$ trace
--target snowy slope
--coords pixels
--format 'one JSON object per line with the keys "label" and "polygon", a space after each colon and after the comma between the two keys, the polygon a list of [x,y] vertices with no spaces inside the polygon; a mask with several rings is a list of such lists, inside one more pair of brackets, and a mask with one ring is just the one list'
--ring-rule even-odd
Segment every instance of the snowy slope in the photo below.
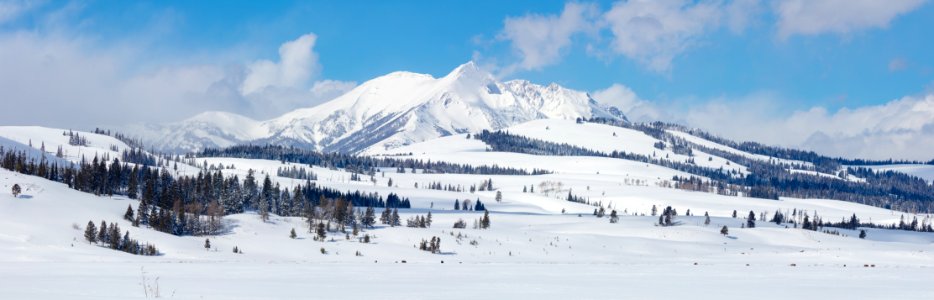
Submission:
{"label": "snowy slope", "polygon": [[[314,297],[333,299],[385,298],[394,299],[505,297],[511,298],[566,299],[570,297],[612,299],[621,295],[651,299],[672,285],[686,286],[665,296],[717,295],[719,299],[768,298],[831,298],[848,293],[877,298],[922,299],[934,297],[934,290],[924,283],[933,279],[929,269],[934,268],[934,234],[870,229],[866,240],[858,239],[856,231],[841,230],[842,236],[790,228],[760,221],[755,229],[743,228],[744,218],[731,218],[731,213],[804,211],[835,221],[854,214],[877,223],[889,223],[915,215],[842,201],[786,198],[774,200],[724,196],[665,188],[656,184],[683,173],[655,165],[609,158],[540,156],[486,151],[486,144],[458,133],[383,152],[436,161],[548,169],[554,174],[529,176],[399,173],[389,168],[361,182],[348,180],[352,174],[343,170],[265,160],[205,157],[196,159],[195,164],[234,166],[221,172],[242,178],[251,169],[287,188],[301,181],[274,176],[277,167],[304,167],[319,176],[316,184],[341,190],[400,194],[411,199],[413,209],[399,211],[403,218],[432,211],[435,225],[427,229],[379,226],[364,232],[375,237],[368,245],[333,231],[326,242],[313,241],[302,218],[274,216],[266,223],[251,212],[224,217],[231,232],[216,236],[175,236],[132,226],[121,218],[128,205],[136,207],[137,201],[119,197],[99,197],[69,189],[63,184],[0,169],[0,281],[0,296],[6,299],[120,299],[144,297],[142,286],[159,277],[163,296],[187,299],[264,299],[299,298],[309,294],[309,284],[330,287],[314,290]],[[605,151],[618,150],[644,154],[675,155],[651,147],[656,139],[617,127],[557,120],[536,120],[507,128],[512,133]],[[81,159],[74,153],[108,153],[110,146],[127,147],[110,137],[83,133],[91,141],[87,147],[69,146],[60,129],[28,127],[0,127],[0,142],[20,149],[43,142],[52,149],[64,143],[68,160]],[[85,243],[81,232],[87,220],[117,222],[137,240],[154,243],[164,254],[156,257],[134,256]],[[482,200],[491,212],[492,229],[451,230],[456,219],[476,220],[482,213],[452,210],[454,200]],[[569,192],[617,210],[622,215],[618,224],[590,215],[595,207],[563,200]],[[495,202],[495,191],[456,192],[425,189],[431,182],[468,186],[490,179],[504,201]],[[677,208],[679,226],[658,228],[651,206]],[[422,239],[441,237],[442,254],[428,254],[413,247]],[[178,175],[196,175],[198,168],[179,164]],[[8,192],[13,184],[23,185],[24,195],[14,199]],[[561,182],[556,192],[538,189],[543,182]],[[842,276],[848,279],[830,285],[814,284]],[[718,234],[723,225],[730,227],[729,237]],[[703,212],[711,214],[711,224],[704,226]],[[299,233],[296,240],[287,236],[293,227]],[[204,239],[211,239],[212,249],[204,250]],[[465,281],[483,288],[465,289]],[[231,253],[235,245],[246,254]],[[711,163],[726,163],[714,156]],[[535,192],[522,192],[533,185]],[[683,216],[688,209],[696,216]]]}
{"label": "snowy slope", "polygon": [[458,67],[444,77],[435,78],[430,75],[407,72],[396,72],[373,79],[330,101],[314,107],[299,109],[270,120],[259,122],[228,113],[212,113],[200,115],[176,124],[136,126],[133,130],[155,146],[166,150],[196,150],[205,147],[219,147],[248,142],[303,146],[326,151],[358,152],[368,149],[388,149],[453,134],[503,128],[535,119],[569,119],[599,117],[626,119],[616,109],[600,105],[586,93],[567,89],[555,84],[543,86],[520,80],[499,83],[490,73],[480,70],[472,61]]}
{"label": "snowy slope", "polygon": [[[124,210],[137,202],[120,197],[99,197],[74,191],[61,184],[0,169],[0,189],[7,190],[13,182],[24,186],[24,195],[16,199],[7,193],[0,194],[0,280],[0,294],[10,298],[57,299],[143,298],[142,284],[153,285],[157,276],[163,297],[191,299],[200,298],[279,299],[307,295],[309,281],[334,287],[314,292],[316,296],[332,299],[371,297],[393,299],[424,298],[472,299],[479,295],[510,295],[514,298],[562,299],[582,293],[599,298],[611,298],[623,294],[653,299],[659,290],[645,290],[646,286],[617,288],[620,281],[650,286],[659,282],[692,285],[692,293],[715,294],[724,299],[739,299],[776,284],[789,287],[758,298],[827,297],[859,291],[864,295],[891,296],[892,292],[865,287],[882,285],[900,290],[899,299],[923,299],[934,294],[923,282],[931,280],[930,268],[934,266],[934,234],[870,229],[867,240],[856,239],[853,231],[842,231],[847,237],[781,227],[761,221],[756,229],[740,229],[743,220],[728,217],[730,210],[789,208],[817,210],[828,220],[854,213],[877,221],[893,216],[887,210],[838,201],[742,199],[648,187],[610,187],[618,177],[603,175],[492,176],[499,190],[504,192],[504,202],[496,203],[489,192],[461,196],[456,193],[413,188],[412,182],[475,182],[488,176],[386,173],[400,184],[390,190],[415,197],[414,209],[401,212],[403,218],[428,211],[433,204],[434,226],[428,229],[378,227],[365,232],[374,236],[373,243],[365,244],[332,232],[328,242],[312,241],[301,218],[273,216],[267,223],[250,213],[225,217],[232,230],[227,234],[208,237],[179,237],[136,227],[121,219]],[[618,210],[647,212],[649,204],[673,205],[682,211],[689,208],[697,214],[708,210],[713,217],[710,226],[703,226],[703,217],[678,217],[679,227],[654,227],[656,217],[625,215],[616,225],[587,214],[589,208],[544,195],[521,192],[521,187],[544,179],[561,180],[582,193],[586,184],[613,197]],[[115,221],[134,238],[157,245],[164,255],[155,257],[134,256],[88,244],[82,238],[84,223],[102,220]],[[474,220],[480,214],[450,210],[451,198],[481,197],[493,212],[491,230],[451,230],[449,225],[458,219]],[[236,165],[236,173],[245,169],[272,170],[280,162],[238,160],[224,162]],[[413,248],[420,240],[434,236],[442,237],[442,254],[434,255]],[[343,171],[315,168],[326,186],[340,185]],[[814,280],[826,280],[835,276],[848,276],[847,283],[814,289]],[[486,287],[452,295],[437,287],[456,289],[467,281]],[[349,182],[357,189],[386,191],[385,178],[379,177],[378,188]],[[730,237],[719,235],[720,226],[730,226]],[[299,239],[289,239],[288,232],[296,227]],[[212,250],[204,250],[204,238],[211,239]],[[234,254],[229,250],[236,245],[246,254]],[[585,289],[596,282],[603,286],[591,291]],[[566,215],[558,211],[561,207],[571,210]],[[874,264],[878,268],[863,268],[862,264]],[[724,295],[719,289],[734,291]],[[290,180],[277,178],[283,185]],[[205,158],[209,162],[225,160]]]}
{"label": "snowy slope", "polygon": [[0,126],[0,145],[9,149],[26,150],[26,148],[37,153],[44,147],[47,160],[55,158],[58,147],[62,147],[64,159],[73,162],[80,162],[83,156],[89,160],[95,156],[107,156],[111,158],[119,158],[121,152],[131,148],[123,142],[113,137],[86,132],[74,131],[82,137],[86,138],[89,143],[85,146],[74,146],[69,144],[69,136],[62,134],[69,130],[34,126]]}

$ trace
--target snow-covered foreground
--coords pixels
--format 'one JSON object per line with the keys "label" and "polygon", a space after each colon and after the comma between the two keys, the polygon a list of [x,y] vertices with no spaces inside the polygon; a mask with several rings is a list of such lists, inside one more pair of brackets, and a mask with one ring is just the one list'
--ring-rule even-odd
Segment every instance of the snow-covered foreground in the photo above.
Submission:
{"label": "snow-covered foreground", "polygon": [[200,263],[16,263],[0,264],[0,294],[6,299],[119,299],[144,298],[144,285],[155,286],[157,277],[159,290],[163,298],[182,299],[522,299],[787,299],[932,299],[934,288],[930,284],[932,268],[900,267],[867,268],[835,265],[794,267],[661,264],[522,264],[507,263],[479,264],[422,263],[416,264],[370,263],[270,263],[248,262]]}
{"label": "snow-covered foreground", "polygon": [[[275,217],[264,223],[254,214],[230,215],[231,233],[212,237],[178,237],[136,227],[121,219],[122,213],[133,200],[93,196],[68,189],[65,185],[2,170],[0,174],[0,188],[7,189],[14,181],[25,187],[23,196],[0,195],[0,296],[5,299],[113,299],[142,298],[158,284],[162,297],[188,299],[260,299],[283,298],[473,299],[484,297],[525,299],[717,297],[728,298],[841,297],[846,294],[869,298],[927,299],[934,296],[934,288],[925,283],[934,278],[934,235],[870,229],[867,240],[856,239],[855,232],[843,231],[847,237],[775,226],[761,221],[756,229],[740,229],[741,220],[717,215],[707,227],[701,217],[679,217],[680,227],[656,227],[652,216],[623,216],[617,225],[587,214],[493,212],[491,230],[451,230],[454,219],[476,219],[480,214],[435,209],[432,229],[378,227],[364,232],[374,236],[373,243],[365,244],[333,232],[328,242],[312,241],[300,218]],[[164,255],[156,257],[133,256],[86,243],[81,237],[87,220],[116,221],[135,238],[156,244]],[[442,254],[430,254],[413,248],[421,238],[442,237]],[[419,204],[417,209],[402,212],[403,218],[429,210]],[[718,233],[722,224],[731,227],[727,238]],[[299,239],[288,238],[290,228],[298,228]],[[842,211],[854,204],[827,201],[824,205],[841,204]],[[211,238],[212,250],[203,249],[205,238]],[[243,248],[244,254],[233,254],[232,246]],[[530,206],[519,202],[513,209]],[[861,207],[868,213],[876,208]]]}
{"label": "snow-covered foreground", "polygon": [[[63,184],[0,169],[0,299],[119,299],[151,297],[157,285],[162,297],[188,299],[271,299],[294,298],[348,299],[524,299],[715,298],[721,299],[858,298],[934,299],[934,233],[868,229],[866,239],[858,239],[858,231],[839,230],[841,236],[792,228],[759,220],[755,228],[742,228],[749,210],[770,217],[776,211],[817,213],[827,221],[838,221],[853,215],[882,224],[897,222],[900,217],[926,217],[836,200],[784,198],[773,200],[725,196],[666,188],[664,182],[682,172],[655,165],[610,158],[537,156],[511,153],[486,152],[482,143],[459,134],[394,150],[419,159],[552,170],[554,174],[530,176],[435,174],[387,169],[361,181],[351,181],[347,171],[264,160],[207,157],[196,159],[195,165],[225,165],[224,174],[244,177],[251,168],[261,180],[268,174],[285,189],[304,181],[274,176],[278,167],[302,167],[317,174],[317,184],[344,191],[395,193],[411,199],[412,209],[399,211],[403,219],[432,212],[432,228],[389,227],[383,224],[359,233],[373,237],[370,244],[342,232],[329,232],[327,241],[314,241],[303,218],[275,216],[265,223],[253,212],[224,217],[229,232],[216,236],[175,236],[132,225],[122,218],[127,206],[136,207],[137,201],[121,197],[100,197],[72,190]],[[118,154],[108,149],[127,147],[114,139],[88,134],[89,146],[69,146],[60,129],[0,127],[0,144],[15,149],[31,148],[34,157],[43,143],[48,156],[62,145],[65,160],[76,161],[92,153]],[[134,239],[155,244],[162,254],[154,257],[135,256],[86,243],[83,230],[88,221],[116,223]],[[603,144],[588,143],[588,136],[566,138],[561,141],[606,151],[616,149],[651,154],[653,140],[616,128],[587,124],[589,134],[619,138]],[[515,132],[548,139],[550,133],[583,126],[566,121],[538,121],[513,128]],[[455,200],[481,200],[491,212],[491,229],[470,229],[482,213],[453,210]],[[618,224],[592,215],[593,206],[565,201],[568,192],[605,205],[621,214]],[[426,189],[432,182],[466,188],[492,179],[495,191],[460,192]],[[658,216],[651,216],[652,205],[660,209],[670,205],[680,212],[673,227],[656,227]],[[440,237],[440,255],[417,250],[419,241]],[[174,175],[196,175],[200,168],[181,164]],[[22,186],[24,193],[15,199],[9,192],[13,183]],[[715,156],[701,161],[737,167]],[[452,229],[455,220],[466,220],[468,229]],[[544,183],[559,183],[555,191],[543,191]],[[704,225],[704,211],[711,215],[710,225]],[[724,225],[730,229],[726,237],[719,232]],[[502,193],[502,203],[495,200],[496,190]],[[298,238],[288,237],[294,227]],[[209,238],[211,249],[203,247]],[[232,253],[235,246],[244,253]]]}

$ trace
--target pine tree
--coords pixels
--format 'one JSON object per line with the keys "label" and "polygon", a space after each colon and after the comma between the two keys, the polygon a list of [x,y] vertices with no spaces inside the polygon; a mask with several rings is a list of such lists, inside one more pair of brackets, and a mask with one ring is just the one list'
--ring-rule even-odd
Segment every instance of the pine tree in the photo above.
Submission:
{"label": "pine tree", "polygon": [[387,225],[391,224],[391,216],[392,212],[388,206],[386,206],[381,214],[380,220],[381,224]]}
{"label": "pine tree", "polygon": [[612,210],[610,216],[610,223],[617,223],[619,218],[616,210]]}
{"label": "pine tree", "polygon": [[502,195],[501,191],[497,191],[495,198],[495,199],[497,202],[501,202],[502,200]]}
{"label": "pine tree", "polygon": [[706,211],[705,213],[705,219],[704,224],[705,226],[710,224],[710,218],[708,213]]}
{"label": "pine tree", "polygon": [[320,241],[325,241],[326,237],[326,233],[325,224],[321,222],[319,222],[316,228],[316,232],[317,238]]}
{"label": "pine tree", "polygon": [[110,227],[108,235],[108,242],[112,250],[113,249],[118,249],[120,248],[120,244],[121,232],[119,226],[119,225],[114,222],[110,224]]}
{"label": "pine tree", "polygon": [[211,246],[210,240],[208,239],[206,239],[204,244],[204,248],[207,250],[210,250]]}
{"label": "pine tree", "polygon": [[128,205],[128,207],[124,215],[124,219],[131,222],[134,222],[135,218],[134,217],[134,213],[133,209],[131,205]]}
{"label": "pine tree", "polygon": [[96,226],[93,221],[89,221],[86,227],[85,231],[84,236],[89,243],[95,243],[98,241],[97,236],[98,232]]}
{"label": "pine tree", "polygon": [[292,239],[296,239],[297,237],[297,236],[296,232],[294,228],[292,228],[290,234],[290,238]]}
{"label": "pine tree", "polygon": [[139,171],[138,166],[134,166],[129,177],[129,180],[127,188],[127,196],[131,199],[137,199],[138,194],[138,177]]}
{"label": "pine tree", "polygon": [[747,219],[746,227],[749,228],[755,228],[756,224],[756,220],[755,213],[752,211],[750,211],[748,216]]}
{"label": "pine tree", "polygon": [[732,218],[737,218],[737,212],[735,209],[732,214]]}
{"label": "pine tree", "polygon": [[725,225],[721,228],[720,233],[725,236],[728,235],[728,229],[726,225]]}
{"label": "pine tree", "polygon": [[460,210],[460,205],[459,200],[455,199],[454,211],[455,210]]}
{"label": "pine tree", "polygon": [[372,228],[375,223],[375,212],[373,207],[372,206],[368,206],[365,211],[363,218],[361,220],[362,225],[369,228]]}
{"label": "pine tree", "polygon": [[654,204],[651,209],[651,216],[656,216],[657,214],[657,208]]}
{"label": "pine tree", "polygon": [[400,217],[398,213],[398,209],[394,209],[392,212],[391,219],[391,224],[389,224],[393,227],[402,225],[401,224],[401,220]]}
{"label": "pine tree", "polygon": [[859,238],[862,239],[866,239],[864,238],[868,235],[867,234],[865,230],[860,230]]}
{"label": "pine tree", "polygon": [[484,215],[481,220],[481,224],[480,225],[482,229],[488,229],[490,226],[490,222],[489,213],[488,211],[484,211]]}
{"label": "pine tree", "polygon": [[106,222],[102,220],[99,230],[97,240],[105,244],[108,240],[108,229],[107,224]]}
{"label": "pine tree", "polygon": [[427,214],[425,222],[425,224],[427,227],[431,227],[432,219],[432,214],[430,210]]}

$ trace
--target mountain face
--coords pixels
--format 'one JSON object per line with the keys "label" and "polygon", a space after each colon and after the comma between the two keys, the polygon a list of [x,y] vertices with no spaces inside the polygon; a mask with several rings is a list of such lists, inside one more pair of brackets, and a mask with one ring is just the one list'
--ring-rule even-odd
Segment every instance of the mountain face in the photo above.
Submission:
{"label": "mountain face", "polygon": [[544,86],[521,80],[499,82],[489,73],[482,71],[472,62],[467,62],[440,79],[429,75],[406,72],[395,72],[370,80],[341,96],[315,107],[299,109],[267,121],[257,121],[231,113],[208,112],[180,122],[171,124],[138,126],[130,129],[156,148],[167,151],[194,151],[209,147],[224,147],[242,143],[273,144],[303,147],[324,151],[359,153],[369,150],[389,149],[452,134],[480,131],[484,129],[499,129],[536,119],[569,119],[599,117],[626,120],[617,108],[600,105],[585,92],[567,89],[555,84]]}

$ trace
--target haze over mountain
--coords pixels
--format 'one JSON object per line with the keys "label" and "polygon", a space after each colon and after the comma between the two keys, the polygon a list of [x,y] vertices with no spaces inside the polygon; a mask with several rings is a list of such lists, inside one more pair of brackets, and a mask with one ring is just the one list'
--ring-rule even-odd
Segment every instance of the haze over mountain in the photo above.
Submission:
{"label": "haze over mountain", "polygon": [[598,103],[588,93],[569,89],[553,83],[545,86],[522,80],[497,81],[492,74],[481,69],[472,61],[459,66],[444,77],[435,78],[431,75],[399,71],[370,80],[341,96],[317,106],[295,110],[273,119],[260,121],[228,112],[206,112],[177,123],[130,126],[130,132],[142,137],[147,144],[164,151],[194,151],[210,147],[222,147],[247,143],[298,146],[323,151],[360,152],[370,149],[389,149],[452,134],[474,132],[486,129],[499,129],[536,119],[569,119],[599,117],[627,120],[617,108]]}

